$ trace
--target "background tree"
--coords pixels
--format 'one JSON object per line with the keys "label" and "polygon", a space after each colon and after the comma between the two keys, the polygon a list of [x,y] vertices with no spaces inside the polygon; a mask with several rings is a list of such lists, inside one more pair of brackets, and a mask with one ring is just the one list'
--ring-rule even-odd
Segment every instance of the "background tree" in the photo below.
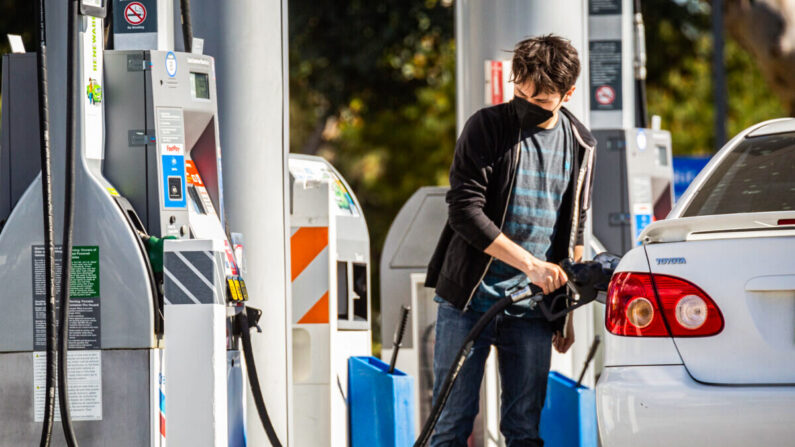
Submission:
{"label": "background tree", "polygon": [[[289,0],[290,140],[292,152],[322,155],[334,163],[355,189],[367,216],[372,242],[374,311],[378,322],[378,263],[385,235],[398,210],[417,188],[428,185],[445,185],[455,142],[455,55],[453,0]],[[649,111],[663,118],[663,127],[672,131],[674,154],[709,154],[714,146],[711,68],[710,2],[706,0],[641,0],[647,29]],[[724,0],[727,31],[726,56],[729,111],[728,122],[729,136],[748,126],[766,119],[795,114],[795,37],[793,0]],[[8,52],[5,33],[21,34],[28,49],[35,48],[36,1],[0,0],[0,53]]]}
{"label": "background tree", "polygon": [[724,21],[731,36],[747,51],[751,54],[764,77],[780,99],[790,116],[795,116],[795,0],[724,0]]}
{"label": "background tree", "polygon": [[345,176],[361,201],[370,231],[373,263],[372,275],[374,322],[374,335],[380,339],[378,287],[380,253],[389,225],[402,205],[419,186],[446,184],[455,140],[455,77],[454,12],[451,1],[428,0],[424,1],[384,0],[378,2],[355,0],[341,3],[337,1],[291,0],[289,7],[290,19],[290,144],[292,152],[318,154],[330,160]]}
{"label": "background tree", "polygon": [[25,45],[29,52],[35,50],[35,27],[37,18],[36,13],[37,1],[0,0],[0,54],[4,54],[10,51],[7,40],[6,34],[18,34],[22,35]]}
{"label": "background tree", "polygon": [[[712,45],[710,3],[699,0],[642,0],[642,6],[646,27],[648,62],[648,105],[650,113],[662,116],[663,127],[671,131],[674,155],[703,155],[712,153],[714,146],[714,115],[711,64]],[[732,136],[754,123],[786,115],[781,99],[771,91],[752,57],[732,39],[727,39],[725,53],[728,99],[728,136]]]}
{"label": "background tree", "polygon": [[[403,203],[422,185],[447,185],[447,174],[455,140],[455,52],[453,26],[454,11],[449,2],[390,0],[376,3],[353,1],[344,6],[332,1],[290,0],[291,149],[295,152],[319,154],[331,160],[350,181],[362,203],[369,224],[372,242],[374,311],[378,314],[378,260],[389,225]],[[642,0],[647,29],[649,112],[663,116],[663,127],[672,131],[675,154],[709,154],[714,147],[711,66],[710,4],[702,0]],[[728,128],[731,136],[754,122],[785,115],[779,99],[772,93],[747,51],[730,39],[726,48],[729,100]]]}

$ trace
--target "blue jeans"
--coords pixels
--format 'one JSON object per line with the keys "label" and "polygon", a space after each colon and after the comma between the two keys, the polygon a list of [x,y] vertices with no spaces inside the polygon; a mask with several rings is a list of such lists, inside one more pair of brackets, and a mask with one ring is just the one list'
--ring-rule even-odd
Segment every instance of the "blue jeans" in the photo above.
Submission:
{"label": "blue jeans", "polygon": [[[479,407],[479,392],[484,372],[485,363],[492,345],[496,345],[502,390],[501,395],[501,417],[500,430],[505,438],[508,447],[531,446],[543,446],[538,430],[541,411],[545,400],[547,381],[550,365],[552,328],[545,319],[528,319],[499,314],[485,329],[475,343],[469,357],[462,368],[431,439],[431,447],[466,447]],[[436,401],[442,384],[465,338],[482,314],[471,310],[461,311],[445,301],[438,306],[434,355],[434,402]]]}

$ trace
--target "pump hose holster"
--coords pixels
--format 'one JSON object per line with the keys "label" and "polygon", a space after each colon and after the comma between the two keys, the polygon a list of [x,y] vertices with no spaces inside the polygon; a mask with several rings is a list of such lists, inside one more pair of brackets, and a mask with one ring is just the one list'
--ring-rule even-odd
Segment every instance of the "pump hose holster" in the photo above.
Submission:
{"label": "pump hose holster", "polygon": [[270,442],[273,447],[282,447],[268,414],[258,378],[252,346],[250,332],[251,328],[256,328],[259,320],[262,314],[261,310],[246,306],[243,311],[238,313],[235,317],[235,334],[240,336],[242,342],[245,360],[250,387],[261,422]]}

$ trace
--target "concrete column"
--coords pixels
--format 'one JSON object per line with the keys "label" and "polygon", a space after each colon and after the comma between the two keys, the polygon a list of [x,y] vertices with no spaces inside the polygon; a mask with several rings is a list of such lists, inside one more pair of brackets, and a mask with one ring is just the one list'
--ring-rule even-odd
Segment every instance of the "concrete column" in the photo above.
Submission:
{"label": "concrete column", "polygon": [[[251,305],[265,311],[260,322],[263,332],[252,336],[259,376],[268,410],[282,444],[289,445],[292,439],[289,412],[292,400],[291,345],[291,308],[289,304],[289,239],[287,205],[287,156],[289,148],[287,49],[287,0],[192,0],[193,29],[195,37],[204,39],[204,53],[215,57],[223,167],[225,207],[229,230],[244,233],[247,264],[247,282]],[[249,445],[269,445],[252,400],[249,396],[247,424]],[[177,49],[181,47],[182,35],[177,31]]]}
{"label": "concrete column", "polygon": [[511,60],[514,45],[525,38],[545,34],[554,33],[570,40],[579,53],[582,69],[580,77],[576,84],[577,90],[567,106],[577,117],[587,124],[588,120],[588,31],[588,2],[584,0],[566,0],[558,2],[543,0],[502,0],[498,2],[486,2],[474,0],[456,1],[456,35],[457,125],[459,133],[469,116],[485,105],[485,76],[484,61],[489,60]]}

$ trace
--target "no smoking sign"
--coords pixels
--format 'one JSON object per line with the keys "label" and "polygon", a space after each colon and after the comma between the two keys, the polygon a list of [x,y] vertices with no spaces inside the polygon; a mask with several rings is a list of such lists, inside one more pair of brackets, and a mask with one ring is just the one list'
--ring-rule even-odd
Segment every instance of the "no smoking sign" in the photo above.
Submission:
{"label": "no smoking sign", "polygon": [[125,7],[124,12],[124,17],[127,23],[134,26],[138,26],[143,24],[147,16],[147,12],[146,8],[142,3],[138,2],[131,2]]}
{"label": "no smoking sign", "polygon": [[595,94],[595,98],[598,103],[602,105],[610,105],[615,101],[616,97],[616,93],[614,89],[608,85],[604,85],[597,88]]}

